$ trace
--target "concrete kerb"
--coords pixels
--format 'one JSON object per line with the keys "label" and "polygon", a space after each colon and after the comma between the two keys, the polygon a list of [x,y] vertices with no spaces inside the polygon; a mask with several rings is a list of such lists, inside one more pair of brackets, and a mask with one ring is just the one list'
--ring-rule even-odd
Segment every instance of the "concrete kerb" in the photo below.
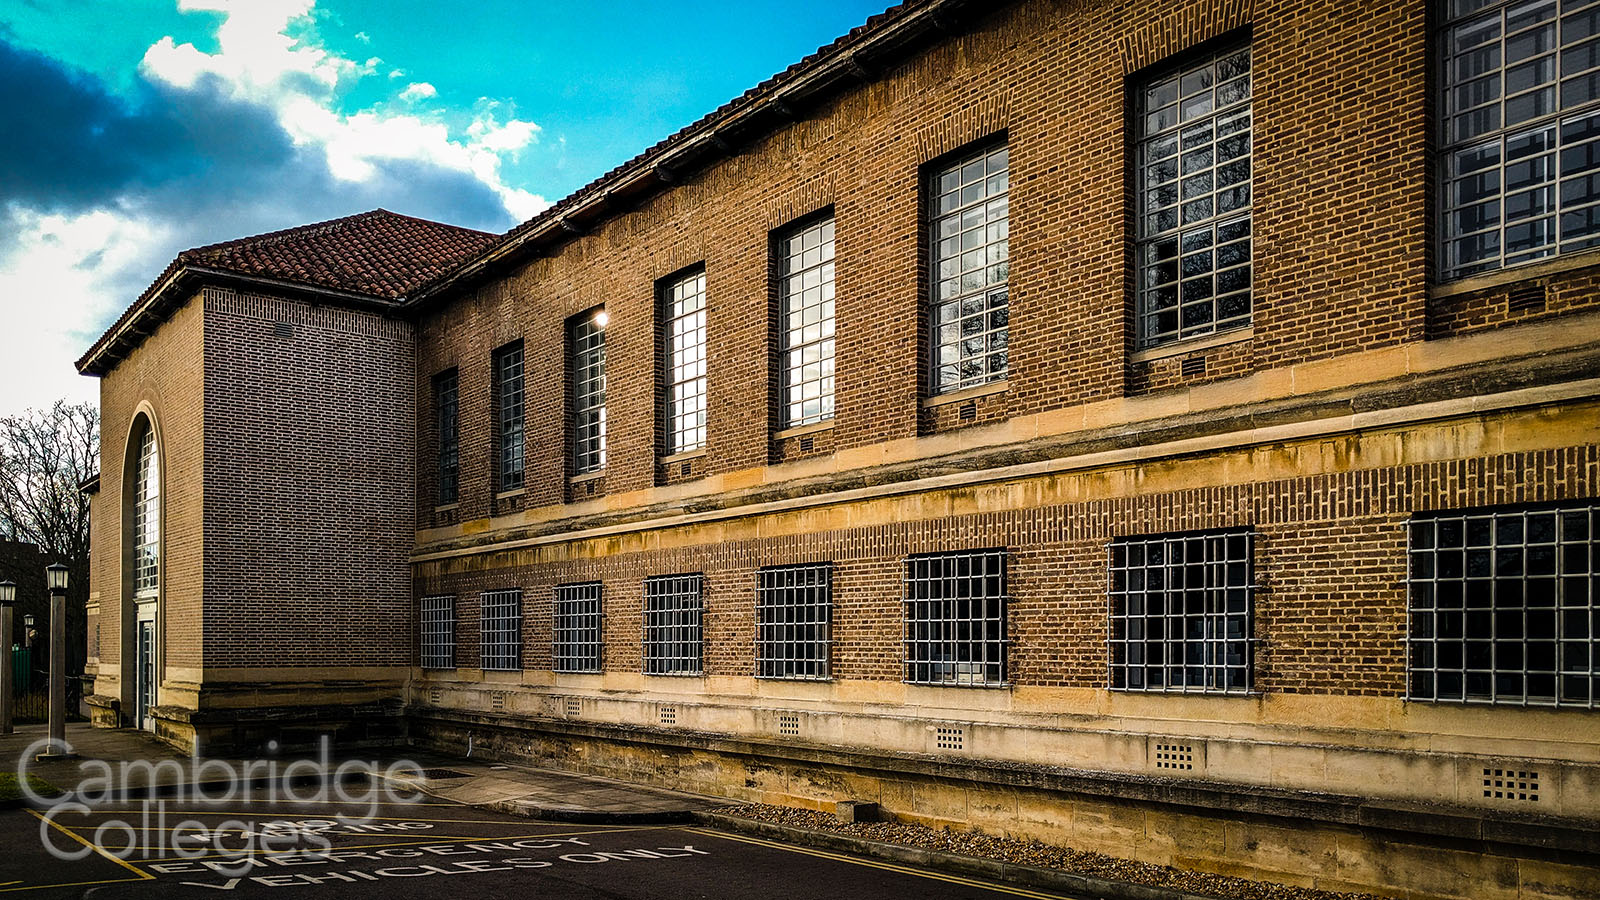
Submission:
{"label": "concrete kerb", "polygon": [[775,841],[894,862],[913,867],[960,875],[1034,889],[1092,896],[1100,900],[1220,900],[1216,895],[1191,893],[1167,888],[1115,881],[1056,870],[909,846],[879,842],[823,831],[757,821],[720,813],[702,812],[694,814],[698,823],[718,830],[764,838]]}
{"label": "concrete kerb", "polygon": [[521,800],[486,803],[486,808],[536,820],[582,824],[616,824],[657,825],[690,824],[697,822],[698,813],[690,809],[650,811],[610,811],[548,805]]}

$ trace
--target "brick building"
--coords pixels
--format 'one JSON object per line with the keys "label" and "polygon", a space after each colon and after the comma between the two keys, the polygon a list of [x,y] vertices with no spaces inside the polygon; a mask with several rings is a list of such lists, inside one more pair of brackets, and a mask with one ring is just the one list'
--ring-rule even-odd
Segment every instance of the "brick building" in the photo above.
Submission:
{"label": "brick building", "polygon": [[[912,2],[887,12],[502,236],[493,237],[380,213],[186,253],[79,364],[103,379],[105,434],[91,613],[105,623],[96,692],[102,721],[142,722],[175,740],[249,744],[324,731],[541,760],[739,798],[808,804],[867,798],[900,817],[1032,836],[1149,861],[1410,896],[1588,897],[1600,868],[1600,291],[1600,2],[1389,1]],[[161,530],[152,541],[139,515],[144,472],[158,471]]]}

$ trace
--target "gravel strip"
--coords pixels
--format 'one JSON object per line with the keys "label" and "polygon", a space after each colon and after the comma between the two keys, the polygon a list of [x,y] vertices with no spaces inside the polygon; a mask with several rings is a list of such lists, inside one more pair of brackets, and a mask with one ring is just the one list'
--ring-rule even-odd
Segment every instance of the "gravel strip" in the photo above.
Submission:
{"label": "gravel strip", "polygon": [[1380,900],[1372,894],[1320,890],[1186,870],[1123,859],[1096,852],[1081,851],[1040,842],[1001,838],[973,831],[940,830],[920,825],[897,823],[842,823],[833,813],[756,803],[720,808],[716,812],[747,819],[794,827],[826,831],[874,841],[948,852],[1030,866],[1057,869],[1076,874],[1240,900]]}

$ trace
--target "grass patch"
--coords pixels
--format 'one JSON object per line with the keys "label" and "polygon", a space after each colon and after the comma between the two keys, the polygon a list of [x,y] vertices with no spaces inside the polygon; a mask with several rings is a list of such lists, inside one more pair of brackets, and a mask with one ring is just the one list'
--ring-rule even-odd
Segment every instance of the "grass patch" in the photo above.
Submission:
{"label": "grass patch", "polygon": [[[9,801],[19,799],[24,796],[16,773],[0,773],[0,801]],[[29,773],[27,777],[34,792],[43,795],[51,795],[61,793],[59,788],[47,781]]]}

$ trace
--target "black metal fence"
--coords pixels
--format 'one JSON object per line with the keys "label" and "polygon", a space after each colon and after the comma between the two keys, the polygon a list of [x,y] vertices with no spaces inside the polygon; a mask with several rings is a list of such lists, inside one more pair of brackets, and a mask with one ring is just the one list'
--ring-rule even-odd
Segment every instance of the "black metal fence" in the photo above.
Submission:
{"label": "black metal fence", "polygon": [[[17,724],[42,723],[48,721],[49,694],[48,687],[48,654],[36,653],[31,648],[17,648],[12,651],[13,677],[13,717]],[[83,694],[83,681],[79,676],[69,675],[66,680],[66,698],[67,720],[81,720],[79,710]]]}

